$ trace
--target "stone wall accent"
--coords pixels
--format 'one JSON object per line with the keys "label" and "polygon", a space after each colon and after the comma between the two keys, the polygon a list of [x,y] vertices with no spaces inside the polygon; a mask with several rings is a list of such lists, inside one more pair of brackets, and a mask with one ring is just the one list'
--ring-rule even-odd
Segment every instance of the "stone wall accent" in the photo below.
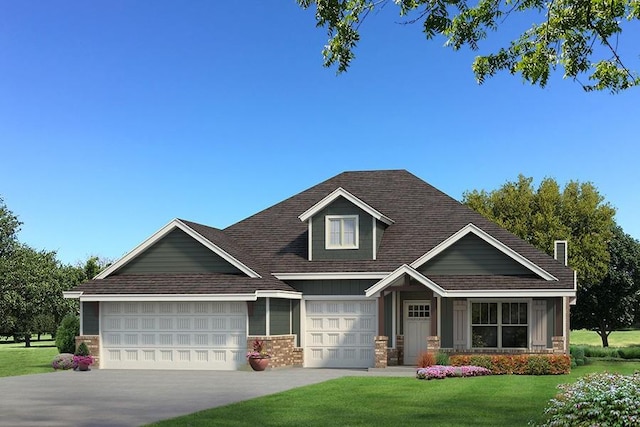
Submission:
{"label": "stone wall accent", "polygon": [[402,335],[397,335],[396,338],[396,347],[397,353],[398,365],[403,365],[404,363],[404,336]]}
{"label": "stone wall accent", "polygon": [[374,368],[387,368],[387,352],[388,336],[375,336],[375,363]]}
{"label": "stone wall accent", "polygon": [[86,344],[92,357],[94,358],[94,364],[91,366],[95,368],[100,368],[100,335],[84,335],[82,336],[78,336],[75,338],[76,348],[83,342]]}
{"label": "stone wall accent", "polygon": [[394,348],[388,347],[387,350],[387,366],[398,366],[401,362],[398,358],[398,350]]}
{"label": "stone wall accent", "polygon": [[560,354],[564,354],[565,352],[565,340],[563,336],[553,336],[552,339],[553,353]]}
{"label": "stone wall accent", "polygon": [[253,341],[258,340],[263,341],[263,349],[272,356],[268,367],[275,368],[297,366],[303,366],[303,353],[302,349],[295,346],[296,340],[296,335],[279,335],[275,336],[247,336],[247,352],[252,351],[253,347]]}
{"label": "stone wall accent", "polygon": [[427,337],[426,338],[427,346],[427,350],[430,352],[438,352],[440,349],[440,340],[439,336],[429,336]]}

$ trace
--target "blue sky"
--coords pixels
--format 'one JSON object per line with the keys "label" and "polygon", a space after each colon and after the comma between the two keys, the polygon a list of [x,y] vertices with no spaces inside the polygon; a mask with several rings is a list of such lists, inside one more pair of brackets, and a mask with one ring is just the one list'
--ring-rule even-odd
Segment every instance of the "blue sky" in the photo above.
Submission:
{"label": "blue sky", "polygon": [[520,78],[502,74],[478,87],[470,68],[475,53],[442,48],[443,40],[425,41],[418,25],[399,25],[393,4],[366,20],[354,63],[346,75],[322,67],[321,49],[326,41],[324,30],[316,28],[312,11],[302,11],[293,1],[113,1],[67,1],[3,2],[0,10],[0,195],[23,223],[20,240],[38,249],[56,250],[62,262],[75,263],[92,254],[118,259],[175,217],[223,228],[345,170],[406,169],[459,200],[466,189],[494,189],[522,173],[536,180],[551,176],[563,184],[570,180],[591,181],[617,210],[617,222],[631,235],[640,239],[638,146],[639,88],[614,96],[604,93],[585,94],[577,84],[556,77],[543,89],[522,83]]}

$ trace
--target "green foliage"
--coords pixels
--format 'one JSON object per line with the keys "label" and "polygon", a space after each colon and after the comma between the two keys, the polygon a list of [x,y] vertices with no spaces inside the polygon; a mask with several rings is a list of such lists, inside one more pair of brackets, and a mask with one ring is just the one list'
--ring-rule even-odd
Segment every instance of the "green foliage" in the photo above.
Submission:
{"label": "green foliage", "polygon": [[75,352],[75,355],[78,356],[89,356],[90,354],[87,344],[85,342],[81,342],[78,346]]}
{"label": "green foliage", "polygon": [[564,384],[559,386],[560,392],[559,396],[551,400],[545,412],[547,420],[540,426],[556,426],[560,425],[583,426],[609,425],[624,426],[637,426],[640,422],[640,372],[628,377],[616,374],[601,373],[592,374],[580,379],[575,384]]}
{"label": "green foliage", "polygon": [[640,347],[625,347],[627,348],[622,348],[618,349],[618,352],[621,358],[626,359],[640,359]]}
{"label": "green foliage", "polygon": [[56,346],[61,353],[74,353],[75,349],[75,337],[79,335],[80,324],[78,316],[70,314],[65,316],[57,330],[56,335]]}
{"label": "green foliage", "polygon": [[[533,0],[515,3],[509,0],[479,0],[475,2],[460,0],[395,0],[400,16],[406,17],[408,23],[422,21],[424,34],[428,40],[442,35],[446,40],[445,45],[457,50],[465,46],[478,51],[481,43],[490,34],[509,27],[504,22],[510,17],[515,20],[524,19],[533,23],[511,42],[492,53],[477,56],[471,67],[479,83],[501,71],[521,75],[525,81],[544,87],[557,67],[564,68],[564,77],[576,80],[586,91],[605,90],[615,93],[640,84],[640,76],[625,65],[618,51],[625,21],[640,21],[640,8],[638,0],[617,0],[609,3],[599,0],[556,0],[552,2]],[[359,27],[369,14],[384,7],[389,0],[296,0],[304,10],[316,4],[316,26],[327,29],[328,41],[322,52],[325,66],[337,65],[338,73],[346,71],[355,56],[353,51],[360,39]],[[591,84],[580,82],[584,76]]]}
{"label": "green foliage", "polygon": [[575,361],[575,365],[579,366],[583,366],[586,362],[585,355],[585,348],[581,346],[570,346],[570,352],[572,360],[573,361]]}
{"label": "green foliage", "polygon": [[18,219],[7,207],[2,197],[0,197],[0,258],[6,257],[10,254],[17,243],[17,234],[20,229],[21,222]]}
{"label": "green foliage", "polygon": [[451,366],[465,366],[467,365],[483,367],[488,369],[495,375],[513,374],[520,375],[548,375],[569,374],[571,366],[571,358],[565,355],[535,355],[523,354],[521,355],[454,355],[449,358]]}
{"label": "green foliage", "polygon": [[449,356],[447,353],[441,352],[437,352],[436,355],[436,364],[444,366],[449,365]]}

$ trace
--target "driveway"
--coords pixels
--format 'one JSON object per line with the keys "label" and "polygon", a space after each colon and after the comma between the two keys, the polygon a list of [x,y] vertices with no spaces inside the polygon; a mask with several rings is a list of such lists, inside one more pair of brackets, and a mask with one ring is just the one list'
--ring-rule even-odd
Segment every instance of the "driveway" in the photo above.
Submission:
{"label": "driveway", "polygon": [[290,368],[260,372],[240,371],[155,371],[133,370],[103,370],[95,369],[89,372],[60,371],[52,373],[0,378],[0,426],[135,426],[187,414],[201,410],[257,397],[345,376],[378,375],[409,375],[404,371],[369,372],[362,370]]}

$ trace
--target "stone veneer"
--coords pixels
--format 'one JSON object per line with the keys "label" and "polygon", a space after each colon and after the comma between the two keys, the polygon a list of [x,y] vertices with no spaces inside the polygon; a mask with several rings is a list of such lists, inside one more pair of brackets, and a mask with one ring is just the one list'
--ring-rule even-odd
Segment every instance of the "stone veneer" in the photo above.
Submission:
{"label": "stone veneer", "polygon": [[271,357],[269,367],[274,368],[298,366],[303,366],[303,349],[295,346],[296,342],[296,335],[279,335],[277,336],[247,336],[247,352],[252,351],[254,341],[259,340],[263,342],[263,348]]}
{"label": "stone veneer", "polygon": [[95,368],[100,368],[100,336],[96,335],[85,335],[81,336],[78,336],[75,338],[76,348],[83,342],[86,344],[92,357],[94,358],[94,364],[91,366]]}
{"label": "stone veneer", "polygon": [[388,363],[387,356],[387,350],[388,336],[375,336],[375,355],[374,368],[386,368]]}
{"label": "stone veneer", "polygon": [[563,336],[552,336],[553,353],[560,354],[564,354],[565,352],[565,340]]}

